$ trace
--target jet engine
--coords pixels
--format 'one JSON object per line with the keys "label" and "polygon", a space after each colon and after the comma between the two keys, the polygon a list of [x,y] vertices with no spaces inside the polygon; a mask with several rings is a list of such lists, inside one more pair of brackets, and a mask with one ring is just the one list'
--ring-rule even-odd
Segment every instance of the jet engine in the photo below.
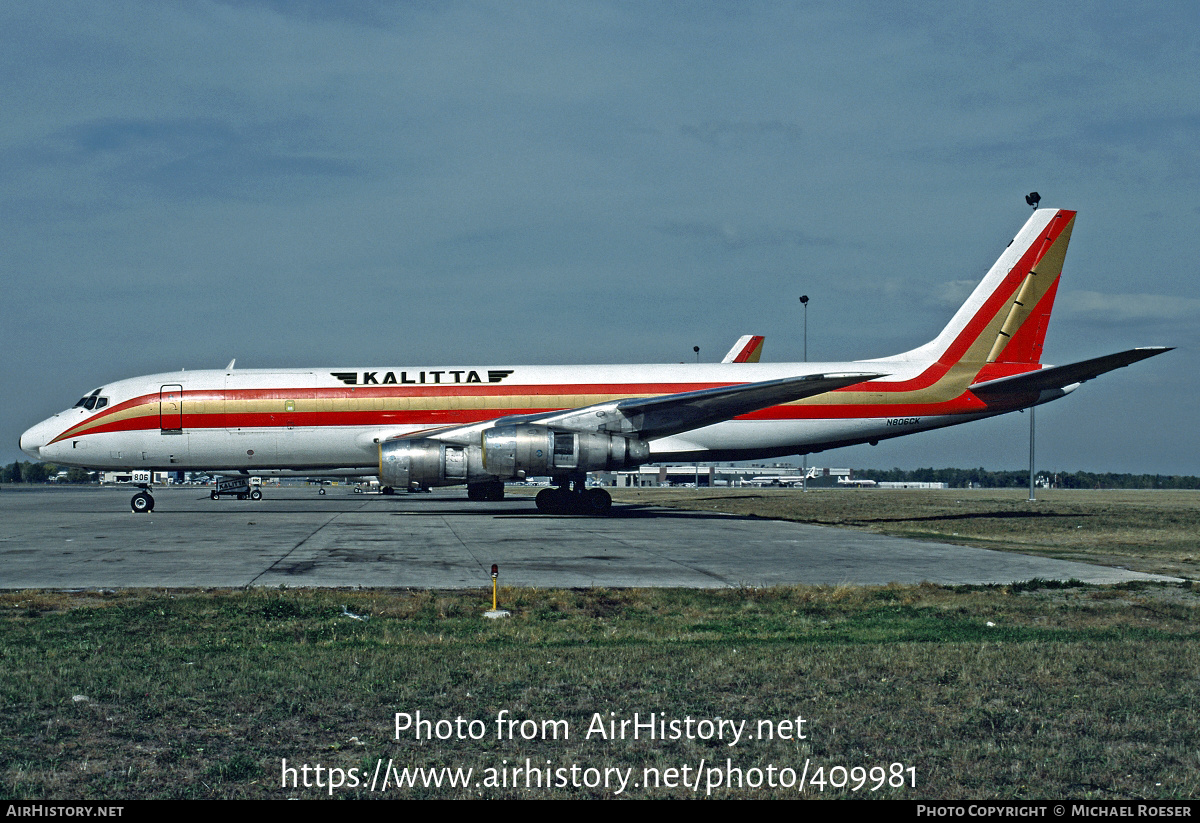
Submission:
{"label": "jet engine", "polygon": [[[383,485],[407,490],[414,485],[425,487],[460,484],[485,479],[480,469],[472,473],[468,464],[471,449],[464,446],[430,439],[387,440],[380,445],[380,480]],[[478,463],[477,453],[474,461]]]}
{"label": "jet engine", "polygon": [[504,479],[532,475],[549,475],[623,469],[649,460],[649,445],[642,440],[596,432],[563,432],[536,425],[506,425],[486,429],[482,435],[482,464],[487,473]]}
{"label": "jet engine", "polygon": [[380,445],[380,480],[384,485],[406,489],[415,484],[426,487],[515,479],[531,476],[558,476],[633,467],[649,460],[649,445],[643,440],[605,433],[558,431],[545,426],[523,424],[498,426],[482,430],[479,446],[466,445],[427,438],[389,440]]}

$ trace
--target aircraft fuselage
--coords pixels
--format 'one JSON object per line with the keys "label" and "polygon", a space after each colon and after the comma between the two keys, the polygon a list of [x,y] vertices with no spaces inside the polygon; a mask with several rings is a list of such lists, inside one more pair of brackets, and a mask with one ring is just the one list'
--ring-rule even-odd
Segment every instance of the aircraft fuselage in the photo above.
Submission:
{"label": "aircraft fuselage", "polygon": [[[98,469],[228,470],[378,468],[380,442],[421,431],[466,425],[517,415],[531,415],[633,397],[647,397],[810,374],[878,367],[873,361],[837,363],[475,367],[471,368],[404,368],[388,367],[170,372],[114,382],[98,389],[103,408],[73,407],[42,422],[22,435],[21,448],[34,459]],[[653,460],[749,458],[797,453],[838,443],[880,439],[970,420],[993,412],[963,391],[934,393],[910,387],[897,391],[920,366],[890,362],[888,376],[870,384],[773,407],[649,443]]]}

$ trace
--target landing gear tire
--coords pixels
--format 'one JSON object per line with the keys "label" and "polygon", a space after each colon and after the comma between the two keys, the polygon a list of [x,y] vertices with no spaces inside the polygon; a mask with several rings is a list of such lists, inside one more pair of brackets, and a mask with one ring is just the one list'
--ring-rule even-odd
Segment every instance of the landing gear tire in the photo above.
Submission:
{"label": "landing gear tire", "polygon": [[381,494],[390,496],[395,494],[395,489],[390,486],[384,486],[381,490]]}
{"label": "landing gear tire", "polygon": [[542,489],[534,499],[539,512],[550,514],[576,514],[594,516],[605,516],[611,512],[612,500],[608,492],[601,488],[573,491],[563,487]]}
{"label": "landing gear tire", "polygon": [[237,499],[240,500],[244,500],[248,497],[245,493],[240,493],[238,494],[237,495]]}
{"label": "landing gear tire", "polygon": [[214,490],[210,492],[210,499],[214,500],[218,500],[219,498],[219,494]]}
{"label": "landing gear tire", "polygon": [[504,499],[505,491],[505,487],[502,481],[497,480],[468,484],[467,491],[468,499],[474,501],[498,501]]}
{"label": "landing gear tire", "polygon": [[560,499],[561,493],[559,489],[551,488],[545,488],[538,492],[535,498],[535,503],[539,512],[550,514],[560,513],[561,509]]}
{"label": "landing gear tire", "polygon": [[589,514],[602,516],[606,515],[610,512],[612,505],[612,501],[611,497],[607,491],[601,488],[593,488],[582,493],[583,501]]}
{"label": "landing gear tire", "polygon": [[154,508],[154,500],[152,496],[145,492],[139,492],[132,497],[131,502],[131,508],[134,513],[151,513]]}
{"label": "landing gear tire", "polygon": [[321,495],[325,495],[326,493],[325,489],[324,488],[320,488],[318,494]]}
{"label": "landing gear tire", "polygon": [[255,489],[250,492],[250,500],[261,500],[263,496],[261,490]]}

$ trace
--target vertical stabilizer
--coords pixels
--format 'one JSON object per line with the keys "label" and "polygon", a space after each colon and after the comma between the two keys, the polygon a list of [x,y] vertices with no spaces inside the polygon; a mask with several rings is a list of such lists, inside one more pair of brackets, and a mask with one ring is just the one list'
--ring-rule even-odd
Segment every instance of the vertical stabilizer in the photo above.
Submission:
{"label": "vertical stabilizer", "polygon": [[1076,212],[1067,210],[1038,209],[1030,218],[937,338],[924,346],[900,356],[905,359],[927,359],[944,368],[973,373],[975,380],[986,380],[1039,369],[1044,340]]}
{"label": "vertical stabilizer", "polygon": [[721,363],[756,363],[760,361],[764,337],[755,335],[743,335],[735,344],[723,359]]}

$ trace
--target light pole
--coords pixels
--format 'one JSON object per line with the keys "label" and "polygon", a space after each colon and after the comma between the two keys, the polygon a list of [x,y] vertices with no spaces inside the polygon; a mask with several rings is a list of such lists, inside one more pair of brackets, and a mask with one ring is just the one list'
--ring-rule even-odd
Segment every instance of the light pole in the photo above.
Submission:
{"label": "light pole", "polygon": [[803,358],[804,362],[807,362],[807,307],[809,300],[808,295],[801,295],[799,300],[803,308]]}
{"label": "light pole", "polygon": [[[808,295],[800,295],[799,300],[803,308],[803,360],[807,363],[807,307],[809,300]],[[802,454],[802,488],[803,492],[807,492],[807,453]]]}
{"label": "light pole", "polygon": [[[1036,502],[1035,491],[1035,469],[1034,465],[1035,453],[1035,429],[1034,406],[1029,407],[1030,414],[1029,453],[1029,502]],[[1029,206],[1036,211],[1040,202],[1040,194],[1036,191],[1028,193],[1025,199]]]}
{"label": "light pole", "polygon": [[1029,409],[1030,415],[1030,431],[1029,438],[1030,442],[1029,453],[1029,502],[1036,502],[1035,491],[1035,471],[1034,467],[1035,447],[1034,412],[1035,407],[1031,406]]}

